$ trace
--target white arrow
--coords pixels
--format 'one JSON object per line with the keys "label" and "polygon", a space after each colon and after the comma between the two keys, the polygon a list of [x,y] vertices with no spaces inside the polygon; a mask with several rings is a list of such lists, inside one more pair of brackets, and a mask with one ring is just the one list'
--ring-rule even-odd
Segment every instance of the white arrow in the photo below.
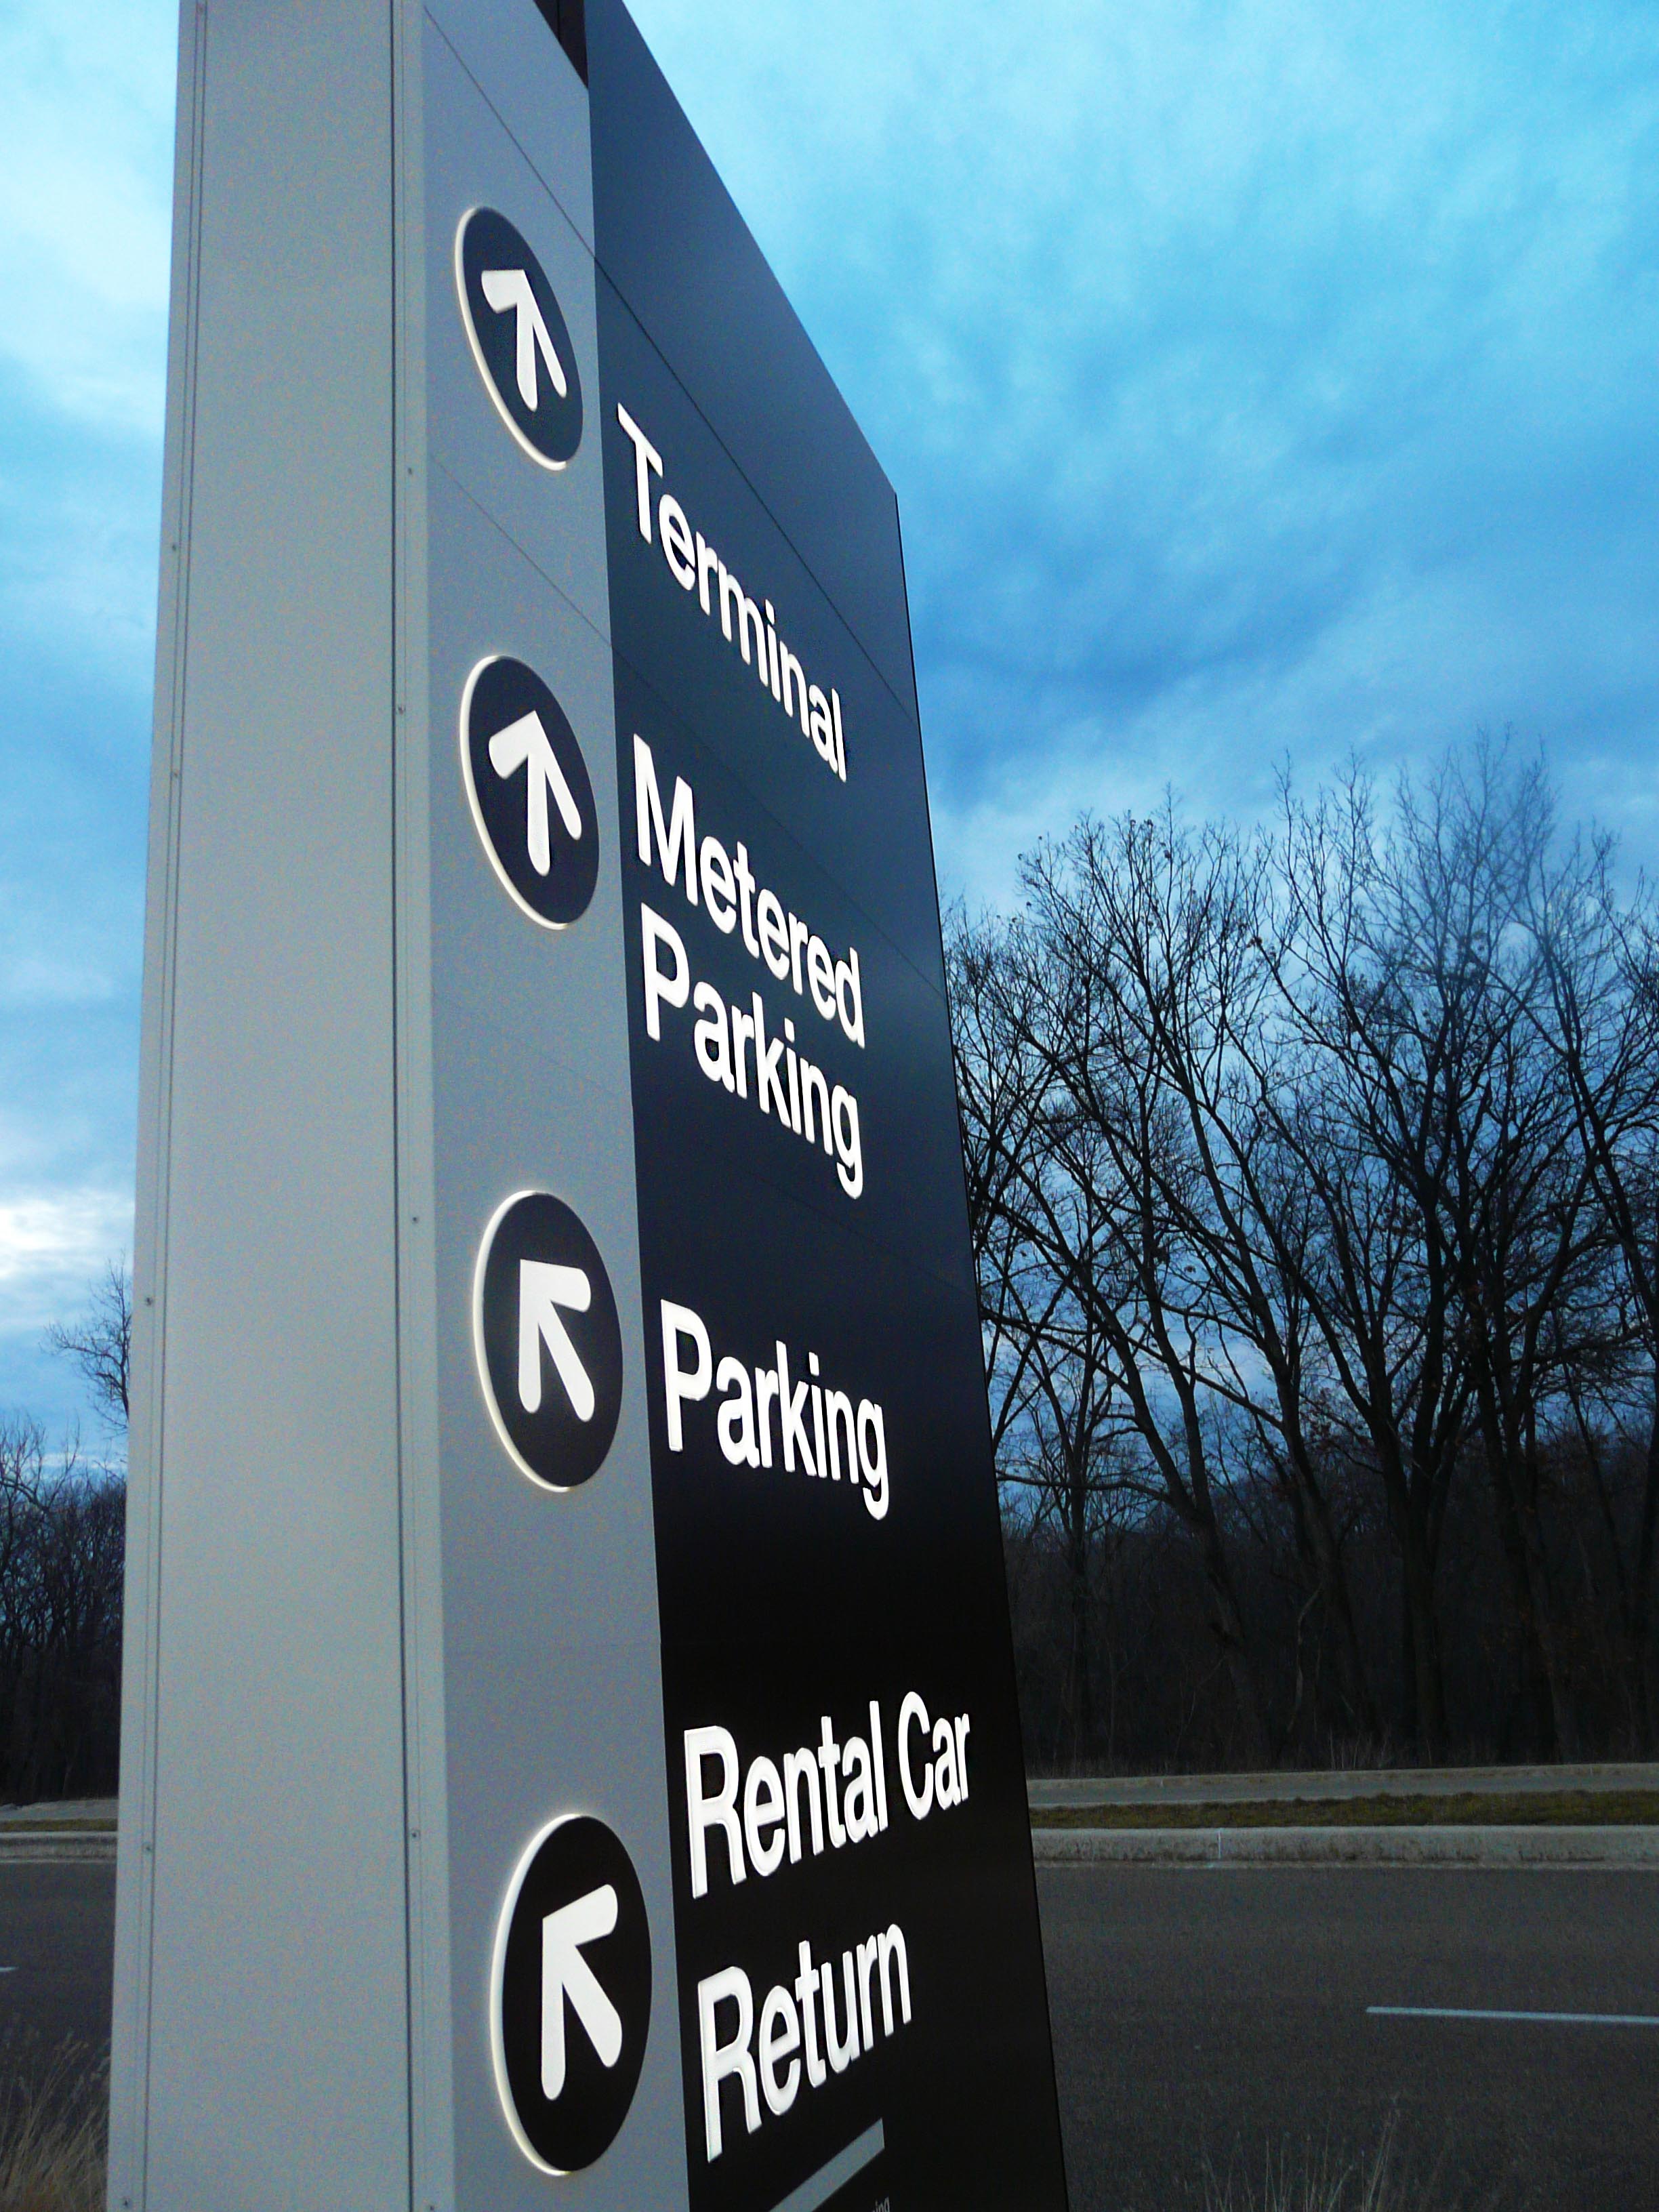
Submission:
{"label": "white arrow", "polygon": [[527,770],[527,846],[532,866],[544,878],[550,872],[551,860],[547,797],[550,790],[569,837],[579,840],[582,828],[580,812],[538,713],[532,711],[498,732],[489,741],[489,757],[496,775],[504,781],[523,766]]}
{"label": "white arrow", "polygon": [[609,2070],[617,2063],[623,2041],[623,2024],[617,2009],[582,1956],[582,1946],[611,1934],[617,1922],[617,1897],[614,1887],[607,1883],[571,1902],[543,1919],[541,2081],[543,2093],[550,2101],[562,2094],[566,2074],[564,2002],[567,1996],[603,2065]]}
{"label": "white arrow", "polygon": [[532,411],[538,410],[539,392],[535,356],[539,349],[557,396],[562,399],[568,396],[567,380],[550,335],[536,301],[526,270],[520,269],[483,271],[481,281],[483,292],[489,307],[499,314],[512,310],[516,313],[515,368],[518,388],[525,405]]}
{"label": "white arrow", "polygon": [[573,1267],[520,1260],[517,1390],[525,1412],[535,1414],[542,1404],[541,1343],[544,1341],[578,1419],[584,1423],[592,1419],[596,1393],[567,1331],[559,1309],[586,1313],[592,1304],[592,1287],[586,1271]]}

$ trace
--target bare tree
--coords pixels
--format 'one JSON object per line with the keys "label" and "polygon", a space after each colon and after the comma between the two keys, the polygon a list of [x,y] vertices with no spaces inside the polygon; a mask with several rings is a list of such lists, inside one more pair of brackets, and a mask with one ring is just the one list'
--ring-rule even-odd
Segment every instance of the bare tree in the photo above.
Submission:
{"label": "bare tree", "polygon": [[1086,1303],[1117,1376],[1126,1413],[1146,1459],[1156,1493],[1191,1534],[1202,1559],[1212,1632],[1233,1692],[1248,1756],[1265,1760],[1271,1747],[1267,1713],[1221,1518],[1225,1471],[1218,1465],[1206,1405],[1217,1385],[1205,1262],[1189,1231],[1203,1171],[1181,1103],[1171,1092],[1156,1029],[1193,982],[1191,917],[1161,898],[1155,866],[1142,865],[1155,825],[1122,824],[1114,867],[1097,825],[1084,823],[1065,848],[1042,848],[1027,865],[1032,921],[1022,994],[1030,1038],[1045,1073],[1042,1171],[1022,1177],[1018,1200],[1023,1226],[1076,1299]]}
{"label": "bare tree", "polygon": [[1394,908],[1419,948],[1400,969],[1427,1005],[1451,1008],[1461,1079],[1447,1093],[1448,1156],[1439,1197],[1456,1273],[1472,1403],[1515,1612],[1532,1741],[1540,1753],[1574,1755],[1578,1746],[1567,1641],[1558,1613],[1542,1527],[1542,1428],[1565,1360],[1593,1357],[1606,1318],[1607,1232],[1569,1095],[1536,1019],[1547,992],[1547,969],[1527,924],[1534,887],[1546,862],[1553,829],[1552,800],[1540,764],[1518,765],[1507,748],[1481,742],[1468,757],[1449,760],[1421,795],[1402,786],[1386,881]]}
{"label": "bare tree", "polygon": [[1019,923],[988,920],[971,925],[959,907],[945,918],[945,964],[972,1253],[976,1274],[994,1448],[1000,1456],[1006,1437],[1027,1409],[1032,1382],[1030,1370],[1049,1315],[1063,1291],[1024,1232],[1020,1210],[1010,1197],[1040,1164],[1042,1071],[1032,1042]]}
{"label": "bare tree", "polygon": [[124,1261],[110,1261],[104,1275],[94,1287],[87,1310],[70,1323],[55,1322],[46,1331],[48,1347],[76,1364],[98,1408],[112,1424],[125,1431],[129,1419],[132,1304],[131,1279]]}
{"label": "bare tree", "polygon": [[1034,1522],[1051,1527],[1060,1538],[1068,1601],[1062,1716],[1067,1755],[1074,1765],[1092,1756],[1099,1739],[1095,1690],[1095,1566],[1121,1513],[1127,1486],[1117,1463],[1116,1387],[1108,1352],[1090,1303],[1066,1296],[1050,1308],[1029,1364],[1030,1385],[1020,1424],[1008,1436],[1002,1462],[1004,1488],[1024,1496]]}
{"label": "bare tree", "polygon": [[1563,1360],[1569,1400],[1612,1545],[1619,1611],[1639,1741],[1650,1752],[1655,1743],[1652,1637],[1656,1550],[1659,1539],[1659,945],[1650,898],[1640,883],[1629,900],[1620,899],[1614,879],[1614,842],[1606,835],[1577,838],[1561,860],[1541,870],[1531,890],[1530,915],[1545,989],[1525,1006],[1528,1018],[1540,1024],[1571,1105],[1583,1152],[1620,1271],[1632,1325],[1602,1331],[1613,1347],[1632,1343],[1644,1370],[1644,1480],[1635,1541],[1628,1561],[1604,1480],[1601,1453],[1585,1411],[1585,1378]]}
{"label": "bare tree", "polygon": [[[1061,1713],[1068,1757],[1075,1763],[1094,1750],[1093,1566],[1117,1490],[1111,1450],[1115,1378],[1094,1300],[1078,1292],[1097,1262],[1099,1206],[1091,1176],[1065,1187],[1066,1165],[1047,1142],[1043,1118],[1046,1072],[1039,1044],[1041,951],[1020,923],[969,927],[959,913],[951,916],[946,945],[966,1169],[994,1437],[1003,1488],[1020,1499],[1027,1521],[1060,1531],[1067,1590],[1067,1655]],[[1047,1235],[1034,1236],[1027,1198],[1040,1185]]]}
{"label": "bare tree", "polygon": [[[1193,1623],[1199,1592],[1235,1719],[1185,1666],[1177,1742],[1202,1697],[1205,1733],[1250,1759],[1293,1742],[1379,1740],[1396,1726],[1431,1759],[1478,1723],[1506,1743],[1569,1754],[1620,1705],[1636,1739],[1653,1741],[1659,1528],[1659,939],[1645,896],[1620,899],[1606,841],[1559,849],[1542,766],[1484,740],[1379,807],[1358,774],[1257,839],[1160,815],[1091,823],[1027,858],[1022,914],[955,929],[951,971],[969,1192],[1000,1472],[1028,1533],[1049,1532],[1042,1589],[1068,1594],[1054,1648],[1073,1722],[1109,1619],[1091,1626],[1091,1556],[1170,1576],[1170,1601],[1143,1604],[1142,1623]],[[1373,1624],[1398,1620],[1398,1670]],[[1114,1565],[1112,1607],[1132,1602]]]}
{"label": "bare tree", "polygon": [[1455,996],[1414,996],[1406,969],[1419,936],[1391,908],[1368,784],[1356,775],[1308,811],[1289,804],[1276,866],[1284,896],[1271,951],[1281,1026],[1292,1048],[1279,1069],[1258,1063],[1261,1097],[1298,1175],[1315,1227],[1304,1249],[1300,1281],[1358,1451],[1368,1459],[1381,1483],[1401,1559],[1401,1649],[1407,1734],[1432,1761],[1444,1755],[1447,1716],[1436,1598],[1436,1570],[1450,1487],[1465,1437],[1470,1393],[1456,1301],[1456,1265],[1441,1207],[1453,1145],[1449,1098],[1466,1076]]}

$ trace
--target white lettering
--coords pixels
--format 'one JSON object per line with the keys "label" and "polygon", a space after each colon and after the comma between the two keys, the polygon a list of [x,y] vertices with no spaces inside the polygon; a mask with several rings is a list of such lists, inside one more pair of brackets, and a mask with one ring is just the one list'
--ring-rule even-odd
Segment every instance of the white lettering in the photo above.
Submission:
{"label": "white lettering", "polygon": [[[780,1985],[772,1989],[763,2004],[759,2033],[762,2085],[769,2112],[780,2118],[794,2104],[802,2073],[799,2061],[790,2056],[801,2046],[799,2015],[788,1990]],[[781,2082],[777,2076],[778,2061],[789,2058],[787,2074]]]}
{"label": "white lettering", "polygon": [[635,445],[638,521],[641,536],[649,544],[652,538],[650,477],[653,472],[660,477],[663,473],[663,460],[623,406],[618,403],[617,416],[620,425]]}
{"label": "white lettering", "polygon": [[886,1516],[889,1503],[888,1473],[883,1407],[866,1399],[859,1405],[857,1419],[860,1470],[866,1486],[865,1503],[872,1517],[880,1520]]}
{"label": "white lettering", "polygon": [[[734,1966],[701,1981],[697,1990],[707,2154],[711,2162],[722,2154],[722,2138],[720,2089],[722,2081],[735,2077],[740,2084],[745,2128],[752,2135],[761,2125],[756,2069],[749,2047],[753,2030],[753,1999],[748,1976]],[[736,2006],[736,2029],[728,2042],[720,2041],[716,2016],[720,2006],[729,2002]]]}
{"label": "white lettering", "polygon": [[693,535],[680,502],[665,492],[659,504],[659,521],[664,553],[672,573],[684,591],[694,590],[696,580],[696,563]]}
{"label": "white lettering", "polygon": [[[641,944],[647,1036],[655,1041],[660,1038],[660,1007],[665,1004],[677,1009],[684,1007],[690,993],[690,973],[684,943],[672,926],[646,906],[641,905]],[[668,970],[662,968],[659,956],[663,951],[672,955],[672,965]]]}
{"label": "white lettering", "polygon": [[[707,1837],[711,1826],[720,1827],[726,1839],[728,1875],[734,1885],[746,1878],[736,1805],[738,1780],[738,1763],[735,1741],[727,1729],[715,1726],[687,1730],[684,1735],[685,1783],[689,1829],[692,1896],[699,1899],[708,1892]],[[711,1796],[705,1790],[703,1770],[706,1760],[718,1761],[721,1778],[718,1791]]]}
{"label": "white lettering", "polygon": [[744,1825],[749,1857],[757,1875],[764,1878],[775,1872],[781,1862],[786,1846],[784,1787],[777,1767],[770,1759],[762,1755],[750,1764],[744,1784]]}
{"label": "white lettering", "polygon": [[[799,1358],[781,1339],[774,1341],[775,1364],[751,1366],[728,1352],[716,1359],[708,1328],[695,1310],[665,1299],[661,1305],[664,1389],[670,1447],[676,1452],[684,1449],[685,1406],[702,1402],[718,1389],[714,1423],[720,1456],[727,1466],[769,1471],[775,1465],[775,1441],[780,1448],[783,1472],[814,1480],[830,1476],[841,1481],[844,1449],[846,1478],[873,1519],[882,1521],[890,1511],[890,1484],[884,1407],[866,1396],[854,1405],[850,1394],[801,1376]],[[807,1353],[809,1376],[820,1365],[816,1353]]]}
{"label": "white lettering", "polygon": [[[684,1449],[683,1407],[688,1402],[699,1401],[708,1395],[712,1370],[712,1351],[707,1329],[700,1316],[689,1308],[664,1300],[661,1304],[661,1323],[667,1432],[670,1449],[677,1453]],[[683,1339],[694,1346],[696,1364],[690,1370],[679,1364],[678,1348]]]}
{"label": "white lettering", "polygon": [[[717,597],[721,629],[725,639],[738,645],[745,664],[753,665],[763,686],[842,784],[847,781],[840,693],[809,682],[801,659],[776,630],[777,615],[769,599],[762,603],[750,594],[700,532],[694,530],[680,501],[665,488],[657,504],[658,538],[670,573],[681,591],[695,593],[703,616],[713,617]],[[625,407],[618,403],[617,421],[634,447],[638,532],[647,544],[653,543],[653,479],[665,477],[663,458]],[[521,328],[520,380],[523,388],[525,337]],[[562,372],[548,356],[556,383]]]}
{"label": "white lettering", "polygon": [[929,1740],[929,1725],[926,1705],[918,1693],[913,1691],[906,1695],[900,1710],[897,1735],[900,1777],[906,1803],[914,1819],[925,1820],[933,1808],[933,1771],[924,1758],[922,1768],[922,1787],[918,1788],[910,1769],[909,1734],[912,1726],[920,1726],[925,1746]]}
{"label": "white lettering", "polygon": [[661,872],[669,887],[673,888],[684,866],[685,895],[690,905],[697,904],[697,856],[693,793],[683,778],[676,778],[670,816],[665,824],[651,747],[635,732],[634,744],[636,799],[637,855],[644,866],[652,866],[653,832]]}
{"label": "white lettering", "polygon": [[[819,1962],[814,1960],[810,1942],[799,1942],[793,1984],[780,1983],[768,1990],[761,2003],[757,2039],[753,1988],[746,1973],[734,1966],[699,1982],[697,1993],[707,2159],[712,2163],[722,2154],[725,2141],[720,2088],[732,2080],[738,2084],[745,2131],[752,2136],[762,2125],[761,2095],[768,2115],[780,2118],[793,2108],[803,2087],[815,2091],[874,2048],[878,2035],[889,2039],[912,2020],[907,1942],[895,1922],[885,1929]],[[722,2036],[720,2017],[722,2008],[732,2008],[731,2032]],[[878,1980],[880,1991],[879,2027],[874,1996]],[[758,2041],[758,2069],[750,2044]]]}

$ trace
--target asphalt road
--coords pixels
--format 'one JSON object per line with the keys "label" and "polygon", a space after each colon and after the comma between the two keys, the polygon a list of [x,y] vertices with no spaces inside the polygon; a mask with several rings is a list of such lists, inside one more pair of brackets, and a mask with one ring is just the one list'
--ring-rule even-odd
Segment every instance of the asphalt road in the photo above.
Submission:
{"label": "asphalt road", "polygon": [[[1394,2114],[1401,2146],[1420,2179],[1439,2169],[1431,2207],[1570,2208],[1570,2212],[1639,2212],[1659,2206],[1659,2029],[1371,2017],[1372,2004],[1659,2016],[1659,1873],[1085,1866],[1044,1869],[1039,1882],[1073,2212],[1165,2212],[1204,2203],[1204,2162],[1260,2185],[1268,2149],[1297,2165],[1309,2148],[1341,2156],[1373,2146]],[[29,2069],[67,2035],[101,2051],[109,2035],[114,1869],[107,1864],[0,1865],[0,2049],[17,2047]]]}
{"label": "asphalt road", "polygon": [[1267,2155],[1347,2154],[1375,2146],[1389,2122],[1419,2179],[1437,2173],[1431,2206],[1563,2208],[1568,2212],[1634,2212],[1659,2206],[1659,2028],[1370,2017],[1370,2005],[1659,2016],[1659,1872],[1083,1866],[1046,1868],[1038,1877],[1073,2212],[1152,2212],[1205,2203],[1204,2165],[1261,2189]]}
{"label": "asphalt road", "polygon": [[74,2037],[100,2058],[107,2049],[111,2024],[115,1867],[111,1863],[0,1863],[0,2051],[9,2057],[5,2069],[39,2073],[64,2039]]}

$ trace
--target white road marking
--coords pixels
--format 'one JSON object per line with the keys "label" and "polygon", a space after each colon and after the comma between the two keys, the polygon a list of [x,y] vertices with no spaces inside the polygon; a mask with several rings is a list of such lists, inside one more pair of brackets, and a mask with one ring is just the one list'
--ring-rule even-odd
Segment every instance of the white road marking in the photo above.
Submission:
{"label": "white road marking", "polygon": [[1590,2027],[1618,2027],[1659,2028],[1659,2015],[1646,2015],[1374,2005],[1366,2008],[1367,2016]]}

